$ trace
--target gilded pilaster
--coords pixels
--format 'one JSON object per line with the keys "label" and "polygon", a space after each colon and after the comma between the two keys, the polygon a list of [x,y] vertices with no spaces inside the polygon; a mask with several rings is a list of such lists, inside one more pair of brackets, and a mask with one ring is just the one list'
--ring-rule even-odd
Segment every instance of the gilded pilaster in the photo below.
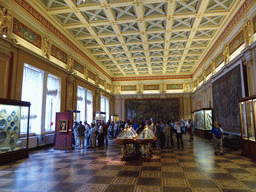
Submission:
{"label": "gilded pilaster", "polygon": [[67,78],[67,90],[66,95],[67,99],[66,104],[66,110],[75,110],[74,106],[73,103],[74,105],[74,100],[75,94],[74,96],[75,90],[74,92],[75,86],[75,77],[73,75],[69,75]]}
{"label": "gilded pilaster", "polygon": [[252,42],[252,28],[251,23],[249,19],[247,19],[244,24],[243,26],[244,38],[247,45],[248,46],[250,46]]}
{"label": "gilded pilaster", "polygon": [[224,61],[226,66],[229,62],[229,48],[228,44],[225,44],[223,51]]}
{"label": "gilded pilaster", "polygon": [[51,51],[51,46],[52,42],[48,36],[45,36],[43,40],[43,46],[42,50],[43,52],[43,56],[47,58],[48,59],[50,59]]}

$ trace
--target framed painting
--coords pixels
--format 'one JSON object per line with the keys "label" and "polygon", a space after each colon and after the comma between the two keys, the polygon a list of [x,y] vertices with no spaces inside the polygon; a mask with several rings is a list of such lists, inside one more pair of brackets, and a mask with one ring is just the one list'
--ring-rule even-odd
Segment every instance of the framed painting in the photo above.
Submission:
{"label": "framed painting", "polygon": [[68,120],[59,120],[59,132],[68,132]]}

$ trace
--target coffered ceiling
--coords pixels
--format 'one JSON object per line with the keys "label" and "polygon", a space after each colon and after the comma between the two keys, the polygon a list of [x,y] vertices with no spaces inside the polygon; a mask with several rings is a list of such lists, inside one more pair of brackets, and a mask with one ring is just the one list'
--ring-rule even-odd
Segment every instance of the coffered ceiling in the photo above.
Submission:
{"label": "coffered ceiling", "polygon": [[44,8],[50,18],[58,22],[64,31],[72,35],[74,42],[83,46],[86,52],[97,60],[99,65],[113,77],[151,75],[172,75],[191,74],[195,69],[216,40],[221,30],[228,24],[228,20],[231,14],[243,0],[239,1],[235,0],[132,0],[134,1],[126,0],[35,0],[36,4]]}

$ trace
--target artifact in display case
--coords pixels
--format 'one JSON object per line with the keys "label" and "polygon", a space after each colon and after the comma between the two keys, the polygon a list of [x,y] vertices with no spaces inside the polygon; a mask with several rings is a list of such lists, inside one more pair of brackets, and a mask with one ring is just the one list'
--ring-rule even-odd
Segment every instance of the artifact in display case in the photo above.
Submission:
{"label": "artifact in display case", "polygon": [[142,131],[138,137],[137,136],[136,142],[140,144],[140,150],[142,159],[143,158],[148,159],[152,156],[152,152],[151,143],[155,143],[156,141],[156,137],[152,131],[148,128],[148,126],[146,126],[146,128]]}
{"label": "artifact in display case", "polygon": [[[6,163],[23,158],[28,157],[28,151],[27,153],[28,146],[29,122],[30,106],[30,102],[16,101],[17,100],[0,99],[0,164]],[[21,134],[26,135],[24,139],[21,140]]]}
{"label": "artifact in display case", "polygon": [[136,155],[136,150],[134,144],[136,139],[138,135],[131,126],[130,128],[125,128],[118,136],[115,140],[116,143],[122,144],[121,153],[121,158],[124,158],[134,156]]}
{"label": "artifact in display case", "polygon": [[211,108],[207,108],[205,109],[201,109],[194,111],[194,116],[195,128],[205,130],[211,130],[213,125],[212,122],[212,110]]}
{"label": "artifact in display case", "polygon": [[202,108],[204,109],[200,109],[193,112],[194,122],[195,127],[196,131],[196,133],[195,134],[203,138],[207,138],[212,136],[208,133],[212,128],[213,124],[213,116],[212,109],[210,108]]}
{"label": "artifact in display case", "polygon": [[256,109],[256,95],[254,96],[252,96],[245,98],[239,100],[240,115],[241,131],[242,141],[243,153],[250,156],[254,158],[256,158],[256,150],[255,133]]}
{"label": "artifact in display case", "polygon": [[96,123],[100,122],[104,120],[106,123],[106,113],[104,112],[96,111],[95,114],[95,122],[96,120],[95,124]]}

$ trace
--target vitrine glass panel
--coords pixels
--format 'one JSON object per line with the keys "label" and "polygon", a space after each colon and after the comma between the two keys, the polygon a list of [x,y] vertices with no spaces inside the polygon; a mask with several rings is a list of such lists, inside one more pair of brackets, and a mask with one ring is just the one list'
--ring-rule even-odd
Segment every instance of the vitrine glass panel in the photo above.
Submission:
{"label": "vitrine glass panel", "polygon": [[253,113],[253,103],[252,101],[248,101],[247,103],[246,101],[246,108],[247,124],[249,136],[249,140],[255,141],[255,133],[254,128]]}
{"label": "vitrine glass panel", "polygon": [[205,130],[211,130],[213,126],[212,125],[212,110],[205,110]]}
{"label": "vitrine glass panel", "polygon": [[146,128],[140,133],[140,134],[137,139],[154,139],[155,135],[154,134],[150,129]]}
{"label": "vitrine glass panel", "polygon": [[198,129],[204,129],[204,111],[199,111],[195,112],[195,127]]}
{"label": "vitrine glass panel", "polygon": [[241,102],[240,105],[241,113],[242,129],[242,135],[243,139],[248,139],[247,125],[246,120],[246,106],[245,102]]}
{"label": "vitrine glass panel", "polygon": [[4,153],[6,152],[19,150],[23,148],[26,148],[27,143],[26,137],[22,138],[21,137],[21,133],[25,135],[26,133],[27,135],[28,121],[28,107],[21,106],[11,105],[0,104],[0,153]]}

